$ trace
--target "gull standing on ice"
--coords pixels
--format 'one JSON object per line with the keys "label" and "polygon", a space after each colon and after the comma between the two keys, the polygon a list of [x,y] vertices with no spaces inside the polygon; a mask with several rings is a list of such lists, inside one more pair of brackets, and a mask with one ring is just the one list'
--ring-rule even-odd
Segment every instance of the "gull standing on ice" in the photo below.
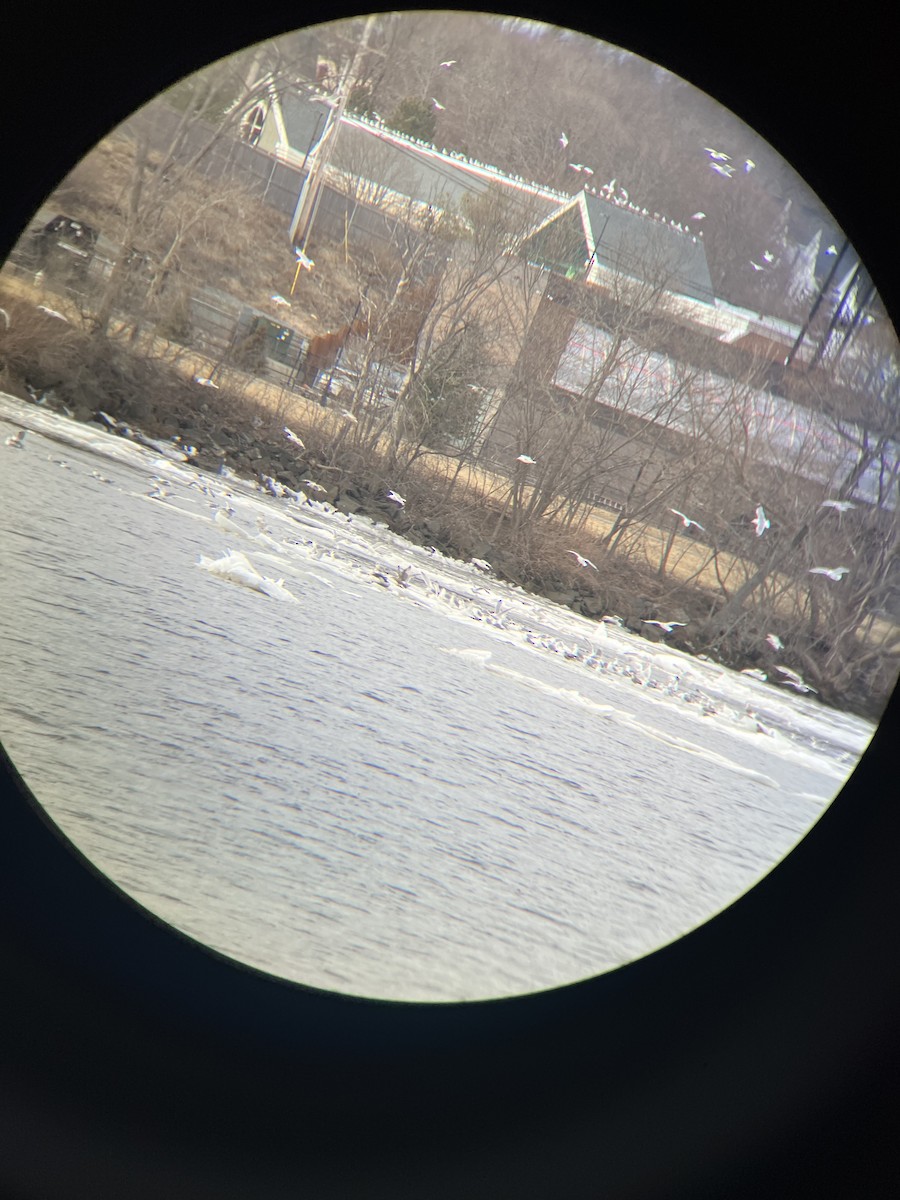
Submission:
{"label": "gull standing on ice", "polygon": [[683,524],[685,529],[689,529],[691,525],[695,525],[700,531],[705,531],[704,527],[698,522],[688,517],[678,510],[671,508],[668,510],[680,518]]}
{"label": "gull standing on ice", "polygon": [[213,522],[226,532],[232,534],[237,534],[243,536],[247,536],[246,532],[241,526],[230,520],[223,510],[217,508],[214,515]]}
{"label": "gull standing on ice", "polygon": [[849,573],[849,568],[845,567],[840,567],[831,569],[818,567],[810,569],[808,573],[818,574],[823,575],[836,582],[841,580],[845,574]]}
{"label": "gull standing on ice", "polygon": [[567,553],[574,556],[579,566],[583,568],[598,569],[594,563],[574,550],[568,550]]}
{"label": "gull standing on ice", "polygon": [[758,505],[755,511],[755,518],[753,522],[754,527],[757,537],[761,537],[767,529],[771,527],[771,523],[762,506]]}
{"label": "gull standing on ice", "polygon": [[17,448],[24,448],[24,441],[27,431],[26,429],[22,429],[16,434],[12,435],[6,439],[5,444],[10,447]]}

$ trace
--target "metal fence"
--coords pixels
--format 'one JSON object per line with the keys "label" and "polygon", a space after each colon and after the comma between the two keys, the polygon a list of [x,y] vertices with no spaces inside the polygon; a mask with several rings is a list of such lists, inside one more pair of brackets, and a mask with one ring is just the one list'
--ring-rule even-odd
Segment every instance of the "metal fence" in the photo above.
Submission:
{"label": "metal fence", "polygon": [[[212,365],[231,365],[282,386],[297,389],[299,371],[306,354],[308,339],[297,330],[273,320],[269,315],[218,289],[198,287],[190,291],[177,330],[160,328],[163,336],[209,358]],[[94,314],[114,264],[113,259],[97,252],[73,258],[64,252],[46,254],[40,262],[36,261],[25,238],[4,265],[4,273],[38,286],[41,291],[70,301],[87,320]],[[142,273],[138,263],[129,286],[124,289],[115,317],[129,323],[139,311],[142,292]],[[39,226],[46,222],[46,211],[38,214]]]}
{"label": "metal fence", "polygon": [[192,295],[189,301],[190,345],[208,357],[213,367],[232,366],[244,370],[249,374],[295,390],[299,389],[299,375],[308,347],[308,339],[291,327],[280,324],[263,312],[225,297],[224,307],[221,296],[211,292]]}

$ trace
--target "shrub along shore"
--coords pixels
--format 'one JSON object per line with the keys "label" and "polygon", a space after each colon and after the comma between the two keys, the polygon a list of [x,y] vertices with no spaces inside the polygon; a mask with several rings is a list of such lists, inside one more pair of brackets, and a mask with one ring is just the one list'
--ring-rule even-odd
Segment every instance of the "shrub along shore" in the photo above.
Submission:
{"label": "shrub along shore", "polygon": [[[0,390],[86,422],[103,420],[101,412],[129,430],[154,439],[176,439],[195,450],[190,461],[199,468],[216,472],[223,465],[247,480],[269,479],[341,510],[375,518],[415,544],[432,545],[454,558],[487,560],[497,576],[593,619],[615,613],[631,631],[735,668],[764,670],[778,683],[777,663],[795,668],[814,687],[821,702],[872,718],[879,716],[896,681],[896,659],[881,653],[876,687],[870,669],[865,678],[838,685],[820,667],[825,651],[780,631],[785,648],[776,653],[767,643],[757,615],[748,609],[747,619],[724,635],[711,621],[722,600],[687,580],[673,591],[672,579],[661,580],[653,567],[610,553],[589,526],[576,535],[547,517],[528,526],[512,521],[507,503],[511,480],[488,475],[436,454],[398,455],[396,446],[362,443],[354,436],[356,421],[335,402],[327,409],[311,398],[266,386],[235,370],[216,372],[216,389],[199,385],[193,375],[205,373],[183,348],[133,345],[124,337],[100,337],[39,309],[12,291],[2,291],[0,303],[10,319],[7,329],[0,323]],[[666,635],[643,621],[657,618],[687,623]],[[400,491],[407,501],[402,509],[386,498],[389,490]],[[578,565],[573,549],[597,565],[596,570]],[[305,481],[312,479],[324,490],[313,495]],[[303,445],[287,438],[286,425]],[[872,650],[860,642],[861,654]]]}

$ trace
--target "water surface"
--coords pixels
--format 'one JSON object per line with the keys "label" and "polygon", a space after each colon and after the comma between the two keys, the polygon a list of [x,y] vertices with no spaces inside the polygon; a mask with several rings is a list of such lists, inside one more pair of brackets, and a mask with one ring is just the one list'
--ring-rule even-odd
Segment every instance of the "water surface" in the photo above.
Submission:
{"label": "water surface", "polygon": [[[392,999],[442,1001],[511,995],[571,982],[631,961],[703,922],[753,885],[798,842],[842,785],[874,731],[870,723],[553,606],[465,565],[404,543],[386,528],[318,506],[273,499],[234,479],[209,476],[109,434],[2,397],[0,436],[29,426],[23,450],[2,447],[0,538],[0,737],[17,767],[57,826],[116,884],[176,928],[245,963],[320,988]],[[163,498],[151,498],[152,479],[164,479]]]}

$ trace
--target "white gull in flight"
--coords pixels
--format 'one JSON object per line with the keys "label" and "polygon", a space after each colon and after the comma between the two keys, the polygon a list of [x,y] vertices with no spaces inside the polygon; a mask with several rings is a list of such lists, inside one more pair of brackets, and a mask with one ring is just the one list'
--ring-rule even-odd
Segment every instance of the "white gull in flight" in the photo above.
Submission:
{"label": "white gull in flight", "polygon": [[761,537],[767,529],[771,527],[771,523],[762,506],[758,505],[755,511],[755,518],[753,522],[754,527],[757,537]]}
{"label": "white gull in flight", "polygon": [[806,683],[799,674],[788,668],[779,665],[775,668],[785,677],[782,682],[786,685],[804,693],[809,692],[816,692],[816,690]]}
{"label": "white gull in flight", "polygon": [[809,573],[823,575],[833,581],[839,581],[849,572],[849,568],[845,567],[831,568],[825,568],[817,567],[809,570]]}
{"label": "white gull in flight", "polygon": [[667,633],[671,633],[675,627],[683,627],[688,623],[673,621],[664,621],[649,619],[643,619],[642,623],[653,625],[658,627]]}
{"label": "white gull in flight", "polygon": [[670,511],[681,519],[685,529],[689,529],[691,525],[695,525],[700,531],[705,531],[704,527],[698,522],[688,517],[683,513],[670,507],[669,511]]}
{"label": "white gull in flight", "polygon": [[597,570],[598,569],[594,563],[574,550],[568,550],[567,553],[575,557],[579,567]]}
{"label": "white gull in flight", "polygon": [[37,309],[46,315],[64,322],[65,323],[69,323],[68,319],[61,313],[44,305],[38,305]]}

